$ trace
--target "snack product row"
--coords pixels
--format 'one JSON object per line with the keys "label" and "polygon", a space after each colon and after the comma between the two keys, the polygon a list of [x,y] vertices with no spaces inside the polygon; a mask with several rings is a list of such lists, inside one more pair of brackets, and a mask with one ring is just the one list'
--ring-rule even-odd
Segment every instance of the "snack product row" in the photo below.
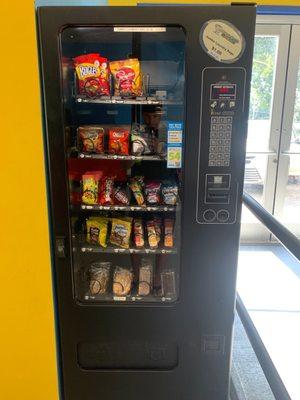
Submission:
{"label": "snack product row", "polygon": [[150,155],[156,154],[162,157],[166,155],[166,134],[162,131],[158,138],[153,130],[153,129],[144,125],[135,123],[131,126],[111,126],[109,127],[97,125],[87,125],[79,126],[77,130],[77,139],[78,147],[83,153],[92,154],[103,154],[107,153],[113,155],[121,155],[126,156],[131,155],[135,156]]}
{"label": "snack product row", "polygon": [[[139,296],[148,296],[153,294],[153,280],[154,268],[151,259],[142,258],[138,270],[138,278],[136,284],[134,284],[134,274],[132,269],[119,266],[113,266],[111,262],[97,262],[90,265],[88,273],[88,278],[89,294],[93,296],[100,295],[106,295],[111,293],[115,296],[126,296],[132,294]],[[176,292],[175,273],[173,270],[165,270],[160,273],[160,289],[159,294],[162,296],[174,297]]]}
{"label": "snack product row", "polygon": [[163,219],[159,216],[154,216],[146,220],[143,220],[139,218],[135,219],[127,217],[110,218],[104,217],[92,217],[86,220],[86,240],[89,244],[96,245],[106,248],[108,244],[122,248],[127,249],[131,246],[138,248],[148,247],[154,249],[160,247],[173,248],[174,244],[174,219],[170,218],[165,218]]}
{"label": "snack product row", "polygon": [[103,175],[102,171],[92,171],[90,172],[86,172],[82,177],[82,203],[88,205],[93,205],[97,204],[106,205],[123,205],[127,206],[131,204],[133,199],[138,206],[154,205],[158,205],[162,204],[176,206],[178,199],[178,186],[176,182],[172,180],[166,180],[162,181],[156,180],[148,180],[144,182],[144,176],[138,176],[132,177],[126,182],[115,182],[114,176],[107,176]]}
{"label": "snack product row", "polygon": [[[93,98],[104,96],[108,96],[112,94],[123,97],[133,97],[142,96],[143,92],[142,87],[142,77],[140,63],[137,58],[131,58],[123,60],[113,61],[109,62],[107,58],[97,53],[91,53],[78,56],[73,59],[78,83],[78,88],[79,94]],[[114,84],[110,84],[112,80]]]}

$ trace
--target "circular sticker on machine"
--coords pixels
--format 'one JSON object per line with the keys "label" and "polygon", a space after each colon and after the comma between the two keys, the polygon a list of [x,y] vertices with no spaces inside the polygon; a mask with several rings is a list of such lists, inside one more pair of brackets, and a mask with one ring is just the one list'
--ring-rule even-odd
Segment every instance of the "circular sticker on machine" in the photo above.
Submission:
{"label": "circular sticker on machine", "polygon": [[242,34],[234,25],[227,21],[223,20],[210,20],[204,24],[200,32],[200,42],[202,47],[206,53],[216,60],[223,63],[233,63],[241,57],[245,48],[245,40]]}

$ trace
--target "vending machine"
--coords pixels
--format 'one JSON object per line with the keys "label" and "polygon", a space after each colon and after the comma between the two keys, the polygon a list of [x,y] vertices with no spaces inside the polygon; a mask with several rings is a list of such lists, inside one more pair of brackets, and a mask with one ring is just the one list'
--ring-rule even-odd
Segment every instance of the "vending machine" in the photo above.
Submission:
{"label": "vending machine", "polygon": [[255,9],[253,5],[234,4],[226,6],[64,7],[41,7],[37,9],[37,18],[43,109],[54,290],[61,400],[226,400],[228,396],[236,279],[252,57],[255,25]]}

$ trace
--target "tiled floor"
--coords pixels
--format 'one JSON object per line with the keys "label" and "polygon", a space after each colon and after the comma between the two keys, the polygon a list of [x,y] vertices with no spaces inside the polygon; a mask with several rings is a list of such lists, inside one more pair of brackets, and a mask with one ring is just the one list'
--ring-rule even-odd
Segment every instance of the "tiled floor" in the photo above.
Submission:
{"label": "tiled floor", "polygon": [[300,400],[300,283],[300,263],[293,258],[283,247],[274,245],[258,246],[248,246],[242,245],[240,251],[238,277],[238,291],[281,377],[284,382],[292,400]]}

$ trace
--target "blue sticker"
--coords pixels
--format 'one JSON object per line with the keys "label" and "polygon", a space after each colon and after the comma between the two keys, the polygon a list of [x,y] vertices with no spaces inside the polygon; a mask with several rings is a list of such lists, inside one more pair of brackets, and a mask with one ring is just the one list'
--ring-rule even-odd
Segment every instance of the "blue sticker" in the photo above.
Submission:
{"label": "blue sticker", "polygon": [[167,168],[182,168],[182,154],[183,132],[183,122],[168,122],[167,139]]}

